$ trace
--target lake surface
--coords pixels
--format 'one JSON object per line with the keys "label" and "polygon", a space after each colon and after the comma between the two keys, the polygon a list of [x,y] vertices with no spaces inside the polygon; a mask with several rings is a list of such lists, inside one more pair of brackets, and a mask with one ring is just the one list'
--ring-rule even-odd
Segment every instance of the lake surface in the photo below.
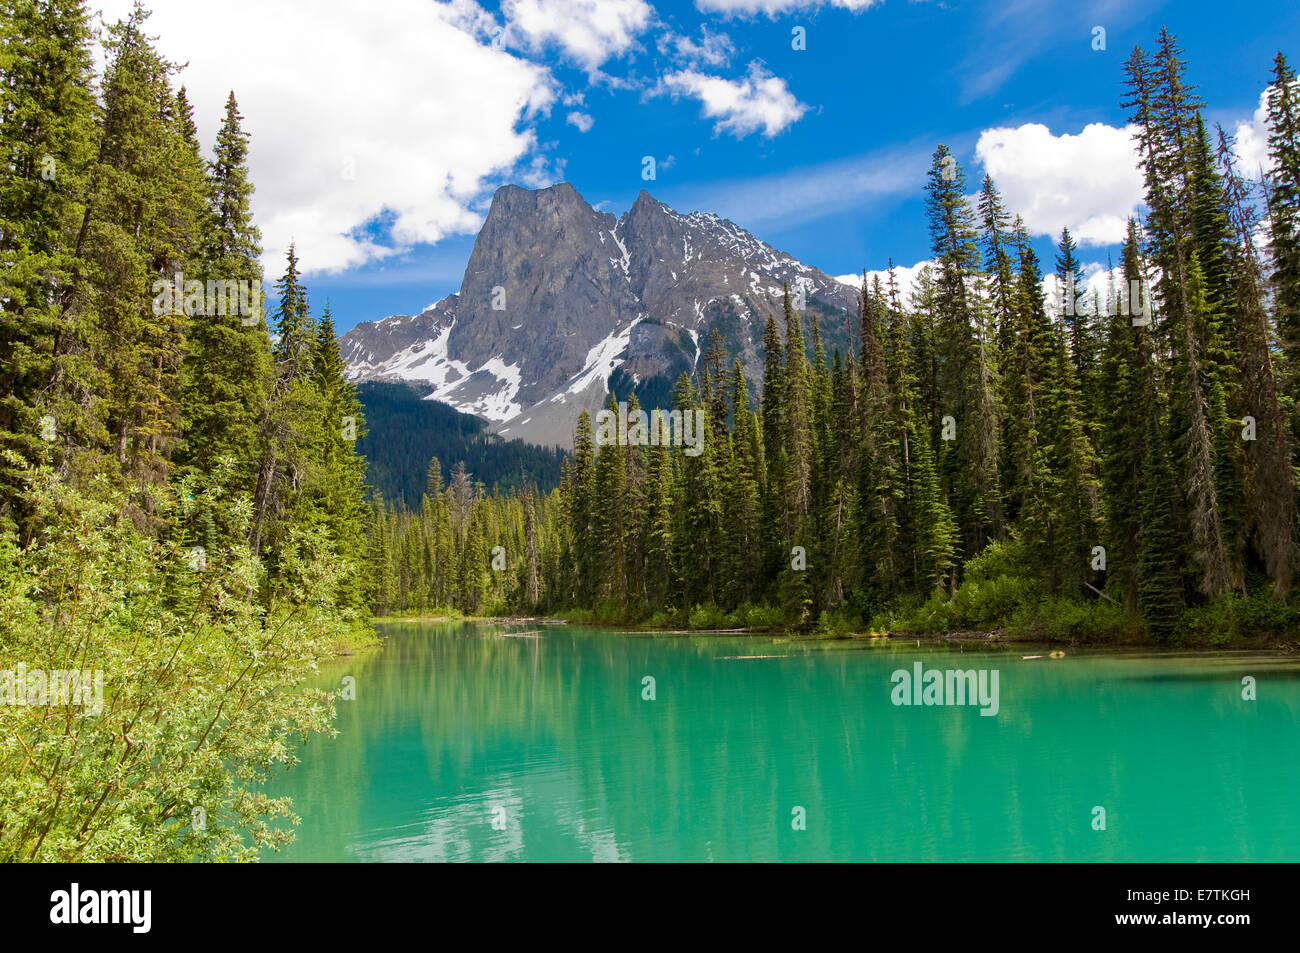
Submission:
{"label": "lake surface", "polygon": [[[791,642],[762,637],[649,635],[563,626],[403,623],[385,625],[383,650],[323,670],[323,688],[354,677],[356,699],[338,702],[337,739],[315,738],[301,751],[302,763],[272,779],[268,792],[292,797],[302,821],[294,844],[266,861],[1300,861],[1300,660],[1262,654],[1108,654],[1068,648],[1064,659],[1021,659],[1047,650],[964,651],[908,642]],[[917,662],[928,669],[997,672],[997,713],[984,716],[979,705],[902,705],[894,672],[914,673]],[[1245,676],[1256,679],[1256,701],[1242,699]]]}

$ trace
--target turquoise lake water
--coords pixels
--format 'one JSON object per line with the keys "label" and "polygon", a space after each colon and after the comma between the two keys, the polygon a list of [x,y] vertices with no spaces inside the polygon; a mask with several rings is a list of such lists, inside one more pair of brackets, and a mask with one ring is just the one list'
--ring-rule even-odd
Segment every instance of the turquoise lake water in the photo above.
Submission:
{"label": "turquoise lake water", "polygon": [[[911,642],[793,642],[760,637],[654,635],[563,626],[405,623],[385,625],[383,650],[327,667],[322,687],[355,678],[355,701],[338,701],[337,739],[313,738],[301,752],[302,763],[272,778],[268,793],[292,796],[302,821],[295,843],[268,861],[1300,861],[1300,659],[1264,654],[1119,654],[1070,649],[1062,660],[1023,645],[1000,651],[958,650]],[[997,671],[997,714],[983,715],[979,704],[895,705],[913,691],[894,672],[913,674],[918,661],[923,670],[984,672],[986,690]],[[1242,699],[1246,676],[1255,679],[1256,700]]]}

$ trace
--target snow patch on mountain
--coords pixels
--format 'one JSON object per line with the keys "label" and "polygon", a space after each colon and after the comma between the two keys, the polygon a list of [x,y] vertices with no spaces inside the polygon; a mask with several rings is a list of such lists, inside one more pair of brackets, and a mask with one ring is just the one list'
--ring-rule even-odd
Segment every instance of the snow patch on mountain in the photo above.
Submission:
{"label": "snow patch on mountain", "polygon": [[482,398],[480,415],[495,422],[504,422],[520,414],[524,408],[515,400],[521,386],[521,369],[519,364],[506,364],[500,357],[489,359],[479,370],[492,374],[502,385],[500,389]]}
{"label": "snow patch on mountain", "polygon": [[440,330],[434,339],[410,346],[386,363],[386,371],[393,377],[412,382],[425,383],[439,389],[453,386],[471,373],[465,364],[448,357],[448,341],[454,322]]}
{"label": "snow patch on mountain", "polygon": [[611,262],[617,263],[621,268],[626,278],[629,272],[630,256],[628,251],[624,244],[619,238],[615,231],[611,230],[609,233],[622,254],[621,260],[617,259],[611,259]]}
{"label": "snow patch on mountain", "polygon": [[552,403],[565,400],[567,395],[580,394],[597,381],[607,385],[608,378],[623,361],[622,356],[629,344],[632,330],[643,318],[637,317],[624,329],[615,331],[590,349],[582,370],[572,378],[564,390],[551,398]]}

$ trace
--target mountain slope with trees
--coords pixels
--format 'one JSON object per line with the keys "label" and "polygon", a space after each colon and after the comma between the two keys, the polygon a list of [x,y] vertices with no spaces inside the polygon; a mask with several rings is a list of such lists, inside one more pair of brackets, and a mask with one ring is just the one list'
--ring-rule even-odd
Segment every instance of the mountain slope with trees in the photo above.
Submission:
{"label": "mountain slope with trees", "polygon": [[371,381],[357,384],[357,393],[367,424],[367,433],[358,441],[356,449],[367,461],[367,480],[375,497],[416,508],[420,503],[430,462],[436,458],[443,472],[448,474],[461,462],[486,486],[508,490],[533,483],[545,494],[558,485],[564,452],[490,434],[485,421],[435,400],[424,399],[418,386]]}

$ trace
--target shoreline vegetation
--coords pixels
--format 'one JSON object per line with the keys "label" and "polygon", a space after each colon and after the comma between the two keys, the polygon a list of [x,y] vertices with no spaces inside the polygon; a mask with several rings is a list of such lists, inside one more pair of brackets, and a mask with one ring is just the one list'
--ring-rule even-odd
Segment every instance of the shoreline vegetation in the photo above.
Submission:
{"label": "shoreline vegetation", "polygon": [[1243,635],[1229,640],[1207,638],[1201,641],[1157,642],[1147,639],[1100,641],[1050,637],[1030,629],[1011,629],[1000,627],[991,629],[942,631],[923,629],[868,630],[824,629],[799,630],[778,625],[771,627],[687,628],[591,618],[582,613],[572,613],[566,618],[510,615],[494,616],[467,616],[457,612],[378,617],[372,620],[376,626],[398,624],[470,623],[488,625],[539,625],[548,628],[568,625],[607,629],[617,634],[750,636],[788,641],[864,641],[905,643],[910,642],[961,644],[1071,646],[1091,649],[1121,648],[1126,649],[1256,650],[1293,653],[1300,652],[1300,633]]}

